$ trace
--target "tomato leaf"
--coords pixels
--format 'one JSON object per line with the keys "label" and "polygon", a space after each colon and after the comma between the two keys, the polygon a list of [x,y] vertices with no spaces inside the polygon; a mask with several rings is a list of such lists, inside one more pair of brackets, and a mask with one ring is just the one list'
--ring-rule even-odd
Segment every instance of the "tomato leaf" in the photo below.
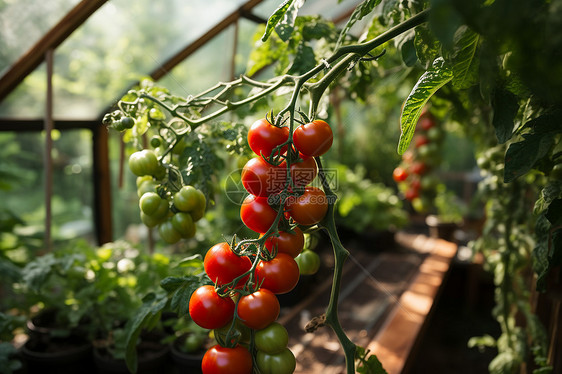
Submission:
{"label": "tomato leaf", "polygon": [[386,370],[383,367],[377,356],[373,354],[369,355],[369,351],[366,351],[365,348],[358,346],[356,349],[356,372],[363,374],[388,374]]}
{"label": "tomato leaf", "polygon": [[275,29],[275,28],[284,17],[287,12],[294,1],[295,0],[285,0],[274,12],[269,18],[266,25],[265,31],[261,39],[264,43],[268,39],[271,34]]}
{"label": "tomato leaf", "polygon": [[156,316],[162,312],[168,301],[167,297],[162,294],[158,295],[154,293],[150,293],[144,298],[142,306],[137,311],[134,317],[128,321],[125,327],[126,341],[126,355],[125,357],[127,366],[130,372],[137,372],[137,352],[136,348],[138,339],[143,328]]}
{"label": "tomato leaf", "polygon": [[479,63],[479,59],[477,54],[479,45],[480,37],[479,35],[466,26],[461,26],[456,32],[454,36],[454,47],[451,59],[453,74],[453,78],[452,83],[455,88],[460,89],[466,89],[478,83]]}
{"label": "tomato leaf", "polygon": [[380,0],[365,0],[357,6],[350,17],[348,21],[342,30],[337,40],[336,49],[341,46],[347,34],[356,22],[360,20],[367,15],[371,13],[376,6],[382,1]]}
{"label": "tomato leaf", "polygon": [[504,89],[499,89],[494,92],[492,103],[494,110],[492,122],[499,143],[502,144],[511,138],[514,130],[514,119],[517,114],[519,107],[517,97],[509,91]]}
{"label": "tomato leaf", "polygon": [[552,136],[540,134],[525,134],[523,136],[524,140],[510,145],[505,156],[504,182],[508,183],[531,170],[538,160],[545,156],[553,144],[555,139]]}
{"label": "tomato leaf", "polygon": [[434,34],[439,40],[442,43],[443,47],[450,50],[454,47],[454,37],[456,30],[462,25],[462,19],[460,15],[453,5],[451,1],[447,0],[430,0],[431,10],[429,16],[429,24],[430,28]]}
{"label": "tomato leaf", "polygon": [[432,62],[437,58],[440,52],[440,44],[435,38],[425,23],[415,28],[415,35],[414,44],[416,49],[416,53],[417,57],[420,61],[426,68],[430,66]]}
{"label": "tomato leaf", "polygon": [[431,97],[437,90],[450,81],[453,77],[452,71],[445,62],[443,58],[437,58],[430,69],[423,74],[415,85],[405,101],[400,120],[401,126],[401,133],[398,146],[398,153],[403,154],[408,147],[413,137],[416,125],[424,106]]}
{"label": "tomato leaf", "polygon": [[292,3],[284,14],[283,18],[279,24],[274,28],[281,40],[285,42],[289,40],[293,33],[295,26],[295,22],[297,17],[298,11],[304,4],[304,0],[297,0]]}

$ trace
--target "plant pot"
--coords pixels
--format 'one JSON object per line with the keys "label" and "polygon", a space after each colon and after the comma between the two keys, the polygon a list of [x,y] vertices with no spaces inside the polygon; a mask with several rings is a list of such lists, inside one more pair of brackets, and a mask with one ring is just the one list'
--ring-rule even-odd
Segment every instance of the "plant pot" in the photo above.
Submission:
{"label": "plant pot", "polygon": [[198,374],[202,373],[201,365],[203,357],[206,351],[204,348],[194,353],[186,353],[180,350],[179,346],[181,345],[182,341],[180,340],[186,337],[180,337],[170,344],[170,354],[174,363],[177,373],[191,373]]}
{"label": "plant pot", "polygon": [[93,373],[91,369],[92,355],[92,345],[84,339],[75,336],[71,336],[66,338],[36,339],[31,338],[23,345],[20,351],[20,356],[26,373],[39,373],[43,374],[50,373],[56,374]]}
{"label": "plant pot", "polygon": [[428,215],[425,220],[429,230],[430,237],[435,238],[440,238],[449,241],[454,241],[454,235],[455,231],[459,228],[458,224],[451,222],[444,222],[440,221],[438,217],[433,215]]}
{"label": "plant pot", "polygon": [[[169,363],[168,357],[169,351],[169,346],[158,342],[148,341],[142,341],[137,345],[138,365],[137,374],[142,374],[165,373]],[[126,363],[124,359],[115,359],[106,348],[95,348],[93,354],[95,366],[99,374],[129,374],[130,372],[127,367]]]}

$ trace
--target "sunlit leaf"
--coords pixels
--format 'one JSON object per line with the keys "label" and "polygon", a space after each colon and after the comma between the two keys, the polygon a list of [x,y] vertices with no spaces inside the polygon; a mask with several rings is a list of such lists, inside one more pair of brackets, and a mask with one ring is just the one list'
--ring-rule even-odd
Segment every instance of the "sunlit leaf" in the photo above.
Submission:
{"label": "sunlit leaf", "polygon": [[478,83],[478,77],[479,59],[477,53],[479,45],[480,36],[469,28],[465,26],[463,26],[456,31],[454,38],[454,50],[451,58],[452,68],[454,76],[452,82],[453,86],[458,89],[466,89]]}
{"label": "sunlit leaf", "polygon": [[372,12],[375,7],[382,1],[380,0],[365,0],[357,6],[350,17],[348,21],[342,30],[339,36],[337,43],[336,48],[340,46],[344,42],[346,36],[349,31],[357,21],[359,21],[364,17]]}
{"label": "sunlit leaf", "polygon": [[437,58],[434,62],[431,68],[423,74],[413,88],[406,100],[402,111],[400,120],[401,128],[401,133],[398,146],[398,153],[403,154],[407,149],[413,137],[416,125],[423,108],[427,102],[436,91],[451,80],[453,76],[452,70],[446,64],[443,58]]}
{"label": "sunlit leaf", "polygon": [[271,34],[275,29],[275,28],[284,17],[286,13],[289,9],[292,4],[295,0],[285,0],[274,12],[270,17],[267,22],[266,26],[265,31],[261,39],[264,43],[268,39]]}

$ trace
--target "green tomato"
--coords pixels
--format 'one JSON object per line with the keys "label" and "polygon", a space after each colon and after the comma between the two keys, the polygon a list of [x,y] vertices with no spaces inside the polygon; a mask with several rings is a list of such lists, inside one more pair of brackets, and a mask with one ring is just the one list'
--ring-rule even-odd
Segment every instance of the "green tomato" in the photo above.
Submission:
{"label": "green tomato", "polygon": [[170,244],[174,244],[178,242],[182,237],[180,233],[174,228],[172,223],[171,220],[167,220],[163,222],[158,226],[158,231],[160,236],[166,243]]}
{"label": "green tomato", "polygon": [[124,129],[129,129],[133,127],[135,124],[135,120],[131,117],[124,117],[120,119],[121,125]]}
{"label": "green tomato", "polygon": [[183,238],[191,238],[195,235],[196,227],[192,218],[189,213],[181,212],[177,212],[179,213],[174,214],[171,219],[172,225],[176,231],[180,233]]}
{"label": "green tomato", "polygon": [[298,265],[299,269],[301,275],[310,275],[315,274],[319,270],[320,264],[320,258],[318,254],[310,250],[303,250],[295,259]]}
{"label": "green tomato", "polygon": [[317,235],[313,233],[314,234],[308,233],[304,233],[304,245],[303,249],[313,250],[317,247],[319,240]]}
{"label": "green tomato", "polygon": [[141,221],[148,227],[151,228],[155,227],[159,224],[164,221],[165,217],[151,216],[147,215],[141,211],[140,214]]}
{"label": "green tomato", "polygon": [[134,152],[129,158],[129,168],[135,175],[140,176],[150,175],[155,176],[159,171],[159,163],[156,155],[153,150],[143,149],[145,150]]}
{"label": "green tomato", "polygon": [[191,333],[192,334],[187,335],[184,342],[182,346],[184,351],[187,353],[193,353],[198,351],[202,348],[205,341],[205,336],[200,335]]}
{"label": "green tomato", "polygon": [[139,202],[139,206],[142,212],[150,216],[162,217],[167,215],[169,209],[169,205],[167,200],[160,197],[157,193],[153,192],[147,192],[141,196]]}
{"label": "green tomato", "polygon": [[268,326],[261,330],[256,331],[255,336],[255,345],[257,349],[266,353],[271,354],[275,354],[280,353],[287,347],[289,339],[288,333],[284,326],[277,322],[273,322]]}
{"label": "green tomato", "polygon": [[174,205],[179,211],[186,212],[190,212],[194,221],[199,220],[203,216],[205,211],[206,201],[205,197],[203,193],[192,186],[183,186],[178,192],[174,194],[173,201]]}
{"label": "green tomato", "polygon": [[295,357],[288,347],[286,348],[279,353],[275,354],[269,354],[265,352],[258,350],[256,356],[256,362],[259,369],[262,374],[289,374],[293,373],[296,367],[296,361]]}
{"label": "green tomato", "polygon": [[161,137],[156,135],[152,137],[150,141],[150,144],[153,148],[157,148],[161,145],[162,141]]}
{"label": "green tomato", "polygon": [[137,188],[137,194],[139,198],[143,196],[145,193],[152,192],[156,192],[156,191],[158,184],[154,181],[151,179],[153,178],[149,176],[150,180],[144,180]]}

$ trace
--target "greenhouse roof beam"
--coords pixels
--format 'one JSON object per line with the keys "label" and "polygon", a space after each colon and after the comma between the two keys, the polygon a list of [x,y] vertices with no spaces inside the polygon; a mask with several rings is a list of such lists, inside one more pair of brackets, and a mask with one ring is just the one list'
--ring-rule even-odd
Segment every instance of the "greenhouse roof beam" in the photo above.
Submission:
{"label": "greenhouse roof beam", "polygon": [[99,8],[108,0],[83,0],[70,11],[31,48],[16,62],[12,65],[0,79],[0,102],[25,79],[24,78],[32,72],[44,61],[46,52],[57,47],[71,34],[81,25]]}

